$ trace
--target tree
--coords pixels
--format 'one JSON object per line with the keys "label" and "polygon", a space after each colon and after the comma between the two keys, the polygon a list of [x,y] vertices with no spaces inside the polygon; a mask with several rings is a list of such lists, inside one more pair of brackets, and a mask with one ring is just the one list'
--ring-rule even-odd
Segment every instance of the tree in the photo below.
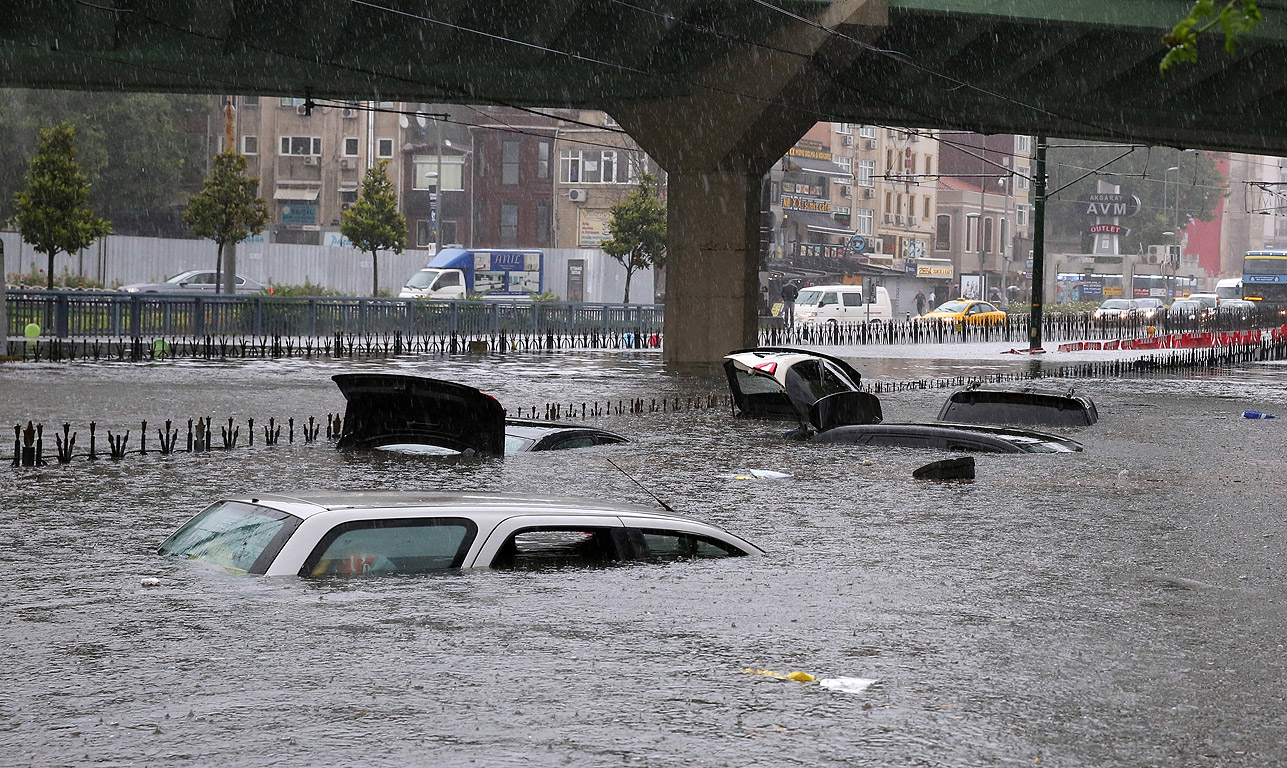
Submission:
{"label": "tree", "polygon": [[1217,8],[1216,0],[1197,0],[1188,16],[1178,22],[1169,34],[1163,36],[1163,43],[1168,50],[1158,68],[1163,72],[1176,63],[1195,63],[1198,59],[1197,41],[1199,35],[1219,25],[1225,33],[1225,46],[1227,54],[1234,55],[1240,37],[1248,32],[1263,19],[1255,0],[1227,0],[1222,7]]}
{"label": "tree", "polygon": [[223,274],[223,259],[226,245],[234,246],[251,235],[262,232],[268,221],[267,203],[257,194],[259,179],[246,176],[247,162],[245,157],[234,151],[228,150],[216,156],[213,161],[211,173],[202,190],[191,199],[189,206],[183,214],[184,220],[197,235],[215,240],[217,247],[216,271],[220,276],[215,290],[217,294],[225,282]]}
{"label": "tree", "polygon": [[1124,152],[1120,148],[1089,143],[1077,145],[1051,149],[1049,153],[1050,190],[1057,190],[1094,169],[1098,171],[1058,192],[1047,204],[1047,232],[1065,236],[1081,235],[1083,253],[1092,243],[1086,228],[1092,221],[1075,201],[1082,195],[1096,192],[1096,181],[1102,179],[1121,185],[1122,193],[1136,195],[1142,201],[1138,215],[1120,220],[1128,232],[1118,238],[1121,253],[1137,253],[1148,246],[1175,242],[1163,232],[1179,232],[1192,220],[1210,221],[1226,192],[1226,181],[1211,154],[1203,152],[1183,152],[1170,148],[1137,149],[1118,160],[1112,160]]}
{"label": "tree", "polygon": [[31,243],[37,252],[46,254],[48,258],[48,289],[53,289],[55,255],[60,252],[73,253],[87,247],[99,238],[111,232],[111,224],[97,216],[87,205],[90,187],[89,182],[76,160],[75,129],[71,124],[63,123],[41,132],[38,150],[32,160],[25,188],[15,196],[16,210],[15,221],[24,241]]}
{"label": "tree", "polygon": [[609,224],[610,239],[602,243],[603,250],[626,269],[626,283],[623,303],[629,303],[630,285],[633,272],[647,267],[664,265],[666,256],[666,208],[657,195],[658,179],[654,176],[646,173],[641,177],[638,187],[624,200],[612,206],[610,210],[612,218]]}
{"label": "tree", "polygon": [[379,294],[378,267],[378,251],[388,249],[400,254],[406,246],[406,219],[397,209],[397,197],[392,183],[387,176],[388,160],[382,160],[367,171],[364,177],[359,198],[342,216],[341,233],[361,251],[371,253],[373,272],[372,297]]}

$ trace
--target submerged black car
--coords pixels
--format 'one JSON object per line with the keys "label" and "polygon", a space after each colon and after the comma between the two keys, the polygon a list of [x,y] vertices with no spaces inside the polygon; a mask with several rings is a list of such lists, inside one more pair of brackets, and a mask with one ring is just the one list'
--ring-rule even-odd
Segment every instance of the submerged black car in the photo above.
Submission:
{"label": "submerged black car", "polygon": [[944,422],[961,422],[973,424],[997,424],[1063,426],[1090,426],[1098,421],[1097,409],[1091,399],[1075,392],[1071,387],[1056,388],[1052,386],[991,384],[977,383],[957,390],[951,394],[940,411],[938,419]]}
{"label": "submerged black car", "polygon": [[395,450],[400,452],[439,455],[501,455],[534,451],[559,450],[628,442],[624,436],[593,427],[539,421],[506,419],[504,409],[495,398],[472,387],[432,378],[393,374],[339,374],[332,377],[347,400],[342,432],[337,445],[341,449],[359,448]]}
{"label": "submerged black car", "polygon": [[[879,398],[859,389],[860,374],[842,360],[807,350],[788,348],[759,348],[734,351],[725,357],[724,366],[738,417],[794,420],[800,427],[790,436],[805,439],[817,442],[987,452],[1026,453],[1053,453],[1079,451],[1083,448],[1074,440],[1026,430],[964,424],[934,423],[884,423]],[[1049,408],[1046,399],[1019,390],[996,388],[978,388],[979,392],[964,399],[982,401],[960,407],[977,408],[980,415],[990,410],[993,415],[1003,415],[995,406],[1010,405],[1030,415]],[[1077,407],[1090,414],[1091,424],[1096,417],[1092,402],[1073,399]],[[1051,423],[1049,413],[1040,421],[1024,421],[1011,414],[1004,417],[1012,423]],[[990,396],[997,402],[986,403]]]}

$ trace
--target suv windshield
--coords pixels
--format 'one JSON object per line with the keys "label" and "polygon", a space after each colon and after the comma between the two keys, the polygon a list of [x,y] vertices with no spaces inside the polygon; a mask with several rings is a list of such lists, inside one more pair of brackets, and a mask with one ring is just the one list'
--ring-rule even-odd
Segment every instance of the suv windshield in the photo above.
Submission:
{"label": "suv windshield", "polygon": [[233,573],[264,573],[287,539],[301,521],[295,516],[268,508],[236,501],[221,501],[198,514],[166,540],[159,549],[159,554],[203,561],[223,568]]}
{"label": "suv windshield", "polygon": [[430,286],[434,278],[438,276],[439,270],[424,269],[413,275],[406,283],[406,287],[425,289]]}

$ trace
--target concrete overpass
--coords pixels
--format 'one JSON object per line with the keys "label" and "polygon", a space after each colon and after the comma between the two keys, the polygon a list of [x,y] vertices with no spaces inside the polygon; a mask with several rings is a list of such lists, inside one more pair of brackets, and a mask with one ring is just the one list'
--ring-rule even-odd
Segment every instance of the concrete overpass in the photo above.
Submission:
{"label": "concrete overpass", "polygon": [[1214,35],[1205,43],[1200,64],[1158,75],[1162,35],[1187,12],[1192,0],[595,0],[471,2],[456,0],[16,0],[0,20],[0,86],[224,93],[606,109],[668,171],[670,240],[666,357],[674,362],[703,362],[755,341],[760,178],[809,126],[820,120],[1035,134],[1287,155],[1283,91],[1287,86],[1287,1],[1260,2],[1266,20],[1231,58]]}

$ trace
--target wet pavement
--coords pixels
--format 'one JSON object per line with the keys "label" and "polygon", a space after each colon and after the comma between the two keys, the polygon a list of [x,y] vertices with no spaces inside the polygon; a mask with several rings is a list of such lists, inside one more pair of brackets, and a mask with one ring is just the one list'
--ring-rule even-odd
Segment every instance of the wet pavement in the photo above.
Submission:
{"label": "wet pavement", "polygon": [[[978,456],[978,481],[946,484],[912,481],[911,471],[945,453],[786,443],[782,424],[734,421],[725,410],[615,416],[590,421],[638,439],[630,445],[468,462],[339,453],[323,444],[16,470],[0,466],[0,629],[9,694],[0,705],[0,764],[449,765],[1057,765],[1268,765],[1287,761],[1285,584],[1287,418],[1253,422],[1238,415],[1249,408],[1287,416],[1282,366],[1258,366],[1216,376],[1069,381],[1098,403],[1100,424],[1068,433],[1087,446],[1081,455]],[[479,572],[341,582],[238,578],[155,557],[154,548],[180,522],[220,494],[317,488],[474,489],[585,496],[652,504],[646,494],[605,462],[610,457],[678,510],[721,524],[769,550],[760,558],[545,572]],[[721,373],[668,371],[654,355],[587,354],[391,362],[0,366],[0,423],[71,420],[120,431],[143,419],[306,417],[343,409],[331,373],[385,368],[479,385],[508,405],[725,393]],[[1030,362],[961,350],[876,359],[841,349],[870,380],[1022,371]],[[887,421],[933,419],[947,392],[929,389],[882,396]],[[745,667],[879,681],[859,694],[745,674]],[[735,480],[748,468],[792,473],[784,480]]]}

